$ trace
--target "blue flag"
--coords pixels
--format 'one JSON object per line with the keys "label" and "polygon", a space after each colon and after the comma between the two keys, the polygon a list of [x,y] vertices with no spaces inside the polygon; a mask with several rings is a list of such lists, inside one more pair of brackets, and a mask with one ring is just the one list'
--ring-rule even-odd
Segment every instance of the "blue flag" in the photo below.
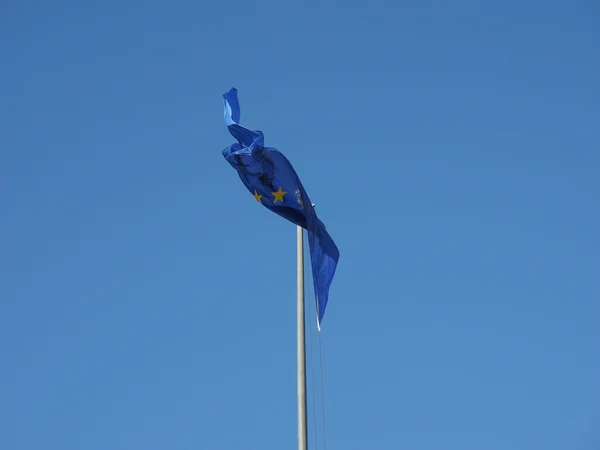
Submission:
{"label": "blue flag", "polygon": [[240,125],[240,107],[236,88],[232,88],[229,92],[223,94],[225,110],[225,119],[229,132],[238,141],[223,150],[224,157],[236,170],[243,183],[257,201],[270,210],[307,230],[318,315],[319,325],[322,321],[328,300],[329,290],[336,268],[339,257],[339,252],[334,242],[326,230],[325,226],[318,218],[314,208],[294,168],[285,156],[275,148],[264,147],[264,137],[262,131],[250,130]]}

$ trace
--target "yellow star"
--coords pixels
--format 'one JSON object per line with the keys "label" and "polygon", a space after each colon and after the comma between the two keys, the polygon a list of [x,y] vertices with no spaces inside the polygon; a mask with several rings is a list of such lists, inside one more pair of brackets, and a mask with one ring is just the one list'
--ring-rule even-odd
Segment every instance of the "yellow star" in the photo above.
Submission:
{"label": "yellow star", "polygon": [[276,202],[279,201],[283,203],[284,199],[283,198],[286,193],[287,195],[287,192],[286,191],[282,191],[282,187],[280,186],[278,191],[277,192],[273,192],[271,193],[275,196],[274,203],[278,203]]}
{"label": "yellow star", "polygon": [[256,200],[260,203],[262,203],[262,200],[261,202],[262,195],[259,195],[256,190],[254,190],[254,194],[253,195]]}

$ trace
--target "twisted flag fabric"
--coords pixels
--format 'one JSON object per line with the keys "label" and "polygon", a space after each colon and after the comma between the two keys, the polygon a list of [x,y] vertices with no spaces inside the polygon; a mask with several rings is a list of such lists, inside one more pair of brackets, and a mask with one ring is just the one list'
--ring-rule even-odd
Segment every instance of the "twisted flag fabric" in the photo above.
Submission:
{"label": "twisted flag fabric", "polygon": [[236,88],[232,88],[229,92],[223,94],[226,123],[230,134],[238,141],[223,150],[224,157],[237,172],[243,183],[256,200],[268,209],[307,230],[310,251],[312,272],[316,298],[319,324],[322,322],[328,300],[329,290],[339,259],[339,251],[323,224],[317,216],[314,208],[293,166],[281,152],[274,148],[264,147],[264,136],[261,131],[248,129],[240,125],[240,107]]}

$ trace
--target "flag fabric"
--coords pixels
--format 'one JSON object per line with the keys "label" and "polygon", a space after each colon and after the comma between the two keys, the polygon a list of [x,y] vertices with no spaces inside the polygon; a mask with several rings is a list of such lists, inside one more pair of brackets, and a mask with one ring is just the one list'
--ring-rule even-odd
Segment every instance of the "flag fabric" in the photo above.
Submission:
{"label": "flag fabric", "polygon": [[264,136],[261,131],[248,129],[240,125],[240,107],[236,88],[224,94],[225,121],[231,135],[238,141],[223,150],[223,156],[237,172],[243,183],[256,200],[268,209],[307,230],[319,325],[321,325],[329,297],[329,290],[339,259],[339,251],[317,214],[294,168],[287,158],[277,149],[264,146]]}

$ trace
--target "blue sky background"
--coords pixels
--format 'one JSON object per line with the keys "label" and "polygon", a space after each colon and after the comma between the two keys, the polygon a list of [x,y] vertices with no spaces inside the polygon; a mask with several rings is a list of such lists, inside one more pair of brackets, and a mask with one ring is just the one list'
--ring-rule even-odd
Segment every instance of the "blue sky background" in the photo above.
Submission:
{"label": "blue sky background", "polygon": [[7,450],[244,449],[276,450],[296,447],[295,227],[256,204],[220,153],[232,140],[223,122],[221,94],[233,86],[239,88],[243,125],[264,130],[267,144],[281,149],[293,163],[342,253],[322,332],[327,449],[591,450],[600,448],[600,7],[593,1],[513,1],[225,2],[7,1],[0,8],[0,448]]}

